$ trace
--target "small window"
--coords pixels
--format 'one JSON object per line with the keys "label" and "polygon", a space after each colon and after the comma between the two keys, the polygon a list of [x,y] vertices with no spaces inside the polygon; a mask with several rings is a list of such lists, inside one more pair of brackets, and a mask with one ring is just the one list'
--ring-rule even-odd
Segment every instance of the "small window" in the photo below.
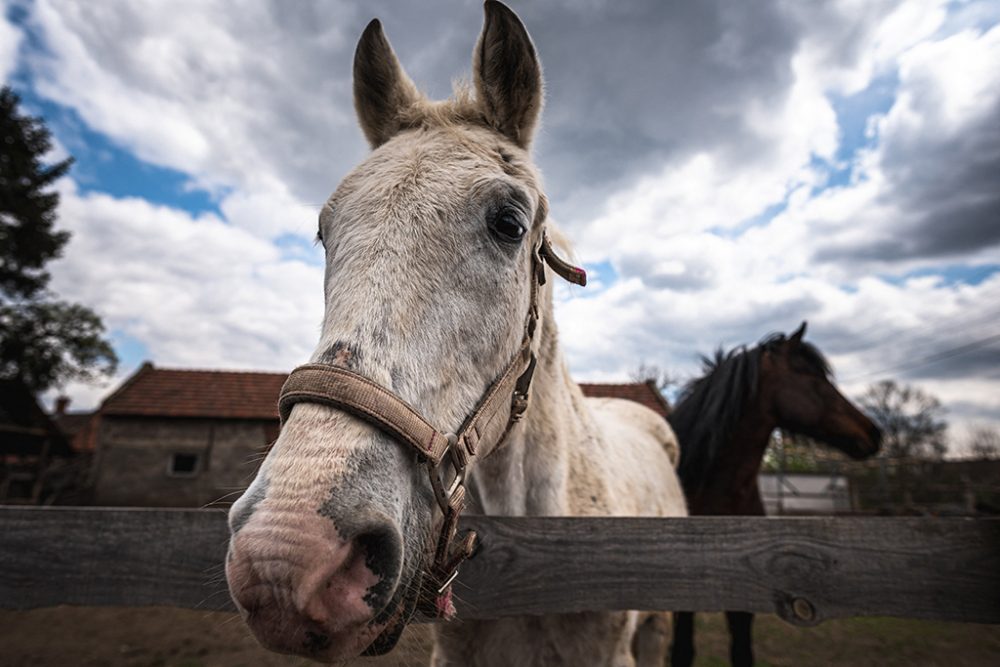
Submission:
{"label": "small window", "polygon": [[196,453],[174,453],[171,458],[168,472],[171,476],[184,477],[193,477],[197,475],[199,471],[199,455]]}

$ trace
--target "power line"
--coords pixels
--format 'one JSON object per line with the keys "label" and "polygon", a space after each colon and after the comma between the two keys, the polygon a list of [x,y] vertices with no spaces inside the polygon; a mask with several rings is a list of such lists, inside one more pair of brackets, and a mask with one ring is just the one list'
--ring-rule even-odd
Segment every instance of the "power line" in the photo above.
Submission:
{"label": "power line", "polygon": [[951,358],[959,356],[978,349],[996,341],[1000,341],[1000,333],[993,335],[934,354],[928,356],[923,359],[860,374],[843,381],[850,382],[869,377],[889,373],[895,373],[933,364]]}
{"label": "power line", "polygon": [[[929,355],[925,359],[893,365],[880,370],[857,373],[838,380],[849,382],[902,368],[906,369],[936,362],[937,354],[948,354],[952,348],[943,352],[936,352],[946,341],[939,339],[959,330],[965,339],[986,334],[986,338],[991,337],[1000,309],[994,310],[1000,303],[1000,299],[984,299],[975,304],[968,304],[968,308],[975,308],[976,312],[964,320],[957,319],[956,315],[944,315],[919,325],[905,328],[899,333],[888,334],[866,346],[864,339],[868,334],[880,329],[890,329],[891,325],[883,323],[875,323],[855,332],[845,330],[843,338],[856,340],[853,353],[858,355],[869,356],[890,345],[897,358],[911,358],[923,355]],[[905,342],[900,341],[900,335],[909,332],[917,333]],[[963,351],[969,343],[964,343],[952,349]]]}
{"label": "power line", "polygon": [[[976,309],[968,319],[958,320],[955,314],[946,314],[932,320],[901,330],[905,332],[917,330],[923,335],[921,341],[911,341],[906,350],[908,356],[921,353],[920,348],[935,347],[941,343],[932,340],[953,331],[961,331],[967,334],[974,328],[994,324],[1000,314],[1000,299],[985,299],[975,304],[968,304],[967,309]],[[856,331],[846,331],[844,337],[863,342],[865,337],[874,332],[892,327],[890,325],[880,321]],[[884,336],[868,349],[875,349],[890,344],[899,349],[899,334]]]}
{"label": "power line", "polygon": [[[900,341],[901,334],[889,335],[866,348],[862,348],[856,352],[870,357],[877,355],[882,350],[891,351],[894,358],[903,359],[912,359],[927,356],[934,357],[942,348],[961,347],[968,344],[960,341],[991,336],[996,329],[997,315],[969,319],[964,322],[957,322],[951,327],[935,329],[921,328],[916,332],[912,329],[903,329],[902,334],[913,332],[908,340]],[[883,352],[880,357],[884,359],[887,355]]]}

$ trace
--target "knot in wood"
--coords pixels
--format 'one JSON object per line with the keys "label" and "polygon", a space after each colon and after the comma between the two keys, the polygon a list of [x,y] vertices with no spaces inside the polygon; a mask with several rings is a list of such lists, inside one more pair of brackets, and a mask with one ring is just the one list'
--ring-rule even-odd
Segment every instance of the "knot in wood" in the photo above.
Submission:
{"label": "knot in wood", "polygon": [[812,622],[815,618],[815,610],[812,604],[806,599],[801,597],[797,597],[792,602],[792,610],[796,618],[800,621],[807,623]]}
{"label": "knot in wood", "polygon": [[821,620],[814,605],[804,597],[776,590],[774,597],[776,614],[783,620],[793,625],[800,626],[812,626],[818,624]]}

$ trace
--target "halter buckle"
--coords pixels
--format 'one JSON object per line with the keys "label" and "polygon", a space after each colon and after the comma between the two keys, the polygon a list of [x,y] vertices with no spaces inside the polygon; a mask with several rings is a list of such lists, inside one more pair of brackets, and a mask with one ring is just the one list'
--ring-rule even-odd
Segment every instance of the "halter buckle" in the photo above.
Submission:
{"label": "halter buckle", "polygon": [[[430,482],[437,502],[443,512],[447,512],[452,497],[459,488],[464,485],[468,462],[468,455],[458,447],[458,435],[449,433],[446,437],[448,441],[448,447],[439,465],[427,465]],[[455,474],[454,478],[445,487],[446,481],[444,474],[446,462],[450,462]]]}
{"label": "halter buckle", "polygon": [[512,405],[510,415],[510,420],[513,422],[517,422],[522,419],[527,409],[529,401],[528,395],[519,391],[515,391],[512,398]]}

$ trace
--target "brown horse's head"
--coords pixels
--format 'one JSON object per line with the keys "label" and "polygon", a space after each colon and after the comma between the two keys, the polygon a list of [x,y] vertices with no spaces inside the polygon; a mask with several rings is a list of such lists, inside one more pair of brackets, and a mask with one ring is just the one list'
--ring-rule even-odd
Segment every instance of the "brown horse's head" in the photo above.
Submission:
{"label": "brown horse's head", "polygon": [[802,340],[807,326],[805,322],[790,336],[775,336],[763,343],[760,364],[760,389],[779,427],[807,436],[836,448],[858,460],[874,455],[880,449],[881,433],[878,427],[840,392],[831,379],[831,368],[821,352],[813,345]]}
{"label": "brown horse's head", "polygon": [[708,497],[715,503],[720,493],[730,494],[733,474],[743,480],[754,480],[773,428],[779,427],[814,438],[859,459],[874,455],[880,447],[881,433],[877,426],[840,393],[832,381],[830,366],[820,351],[804,340],[805,322],[791,335],[776,334],[766,338],[754,348],[739,346],[727,352],[719,349],[713,358],[703,358],[705,374],[686,386],[669,418],[682,449],[678,472],[689,500],[701,494],[693,507],[698,508]]}
{"label": "brown horse's head", "polygon": [[[354,65],[354,99],[361,126],[374,151],[340,185],[319,216],[319,237],[326,252],[325,315],[313,362],[348,369],[395,393],[442,433],[455,432],[522,345],[534,278],[532,255],[541,240],[547,205],[527,151],[542,104],[541,69],[529,37],[517,17],[502,4],[486,2],[486,21],[474,52],[474,92],[463,90],[446,103],[426,100],[403,71],[377,20],[368,25],[358,44]],[[415,452],[359,418],[322,404],[296,403],[250,489],[232,506],[227,574],[231,595],[256,637],[267,647],[325,661],[388,650],[393,646],[420,597],[436,504],[428,477]]]}

